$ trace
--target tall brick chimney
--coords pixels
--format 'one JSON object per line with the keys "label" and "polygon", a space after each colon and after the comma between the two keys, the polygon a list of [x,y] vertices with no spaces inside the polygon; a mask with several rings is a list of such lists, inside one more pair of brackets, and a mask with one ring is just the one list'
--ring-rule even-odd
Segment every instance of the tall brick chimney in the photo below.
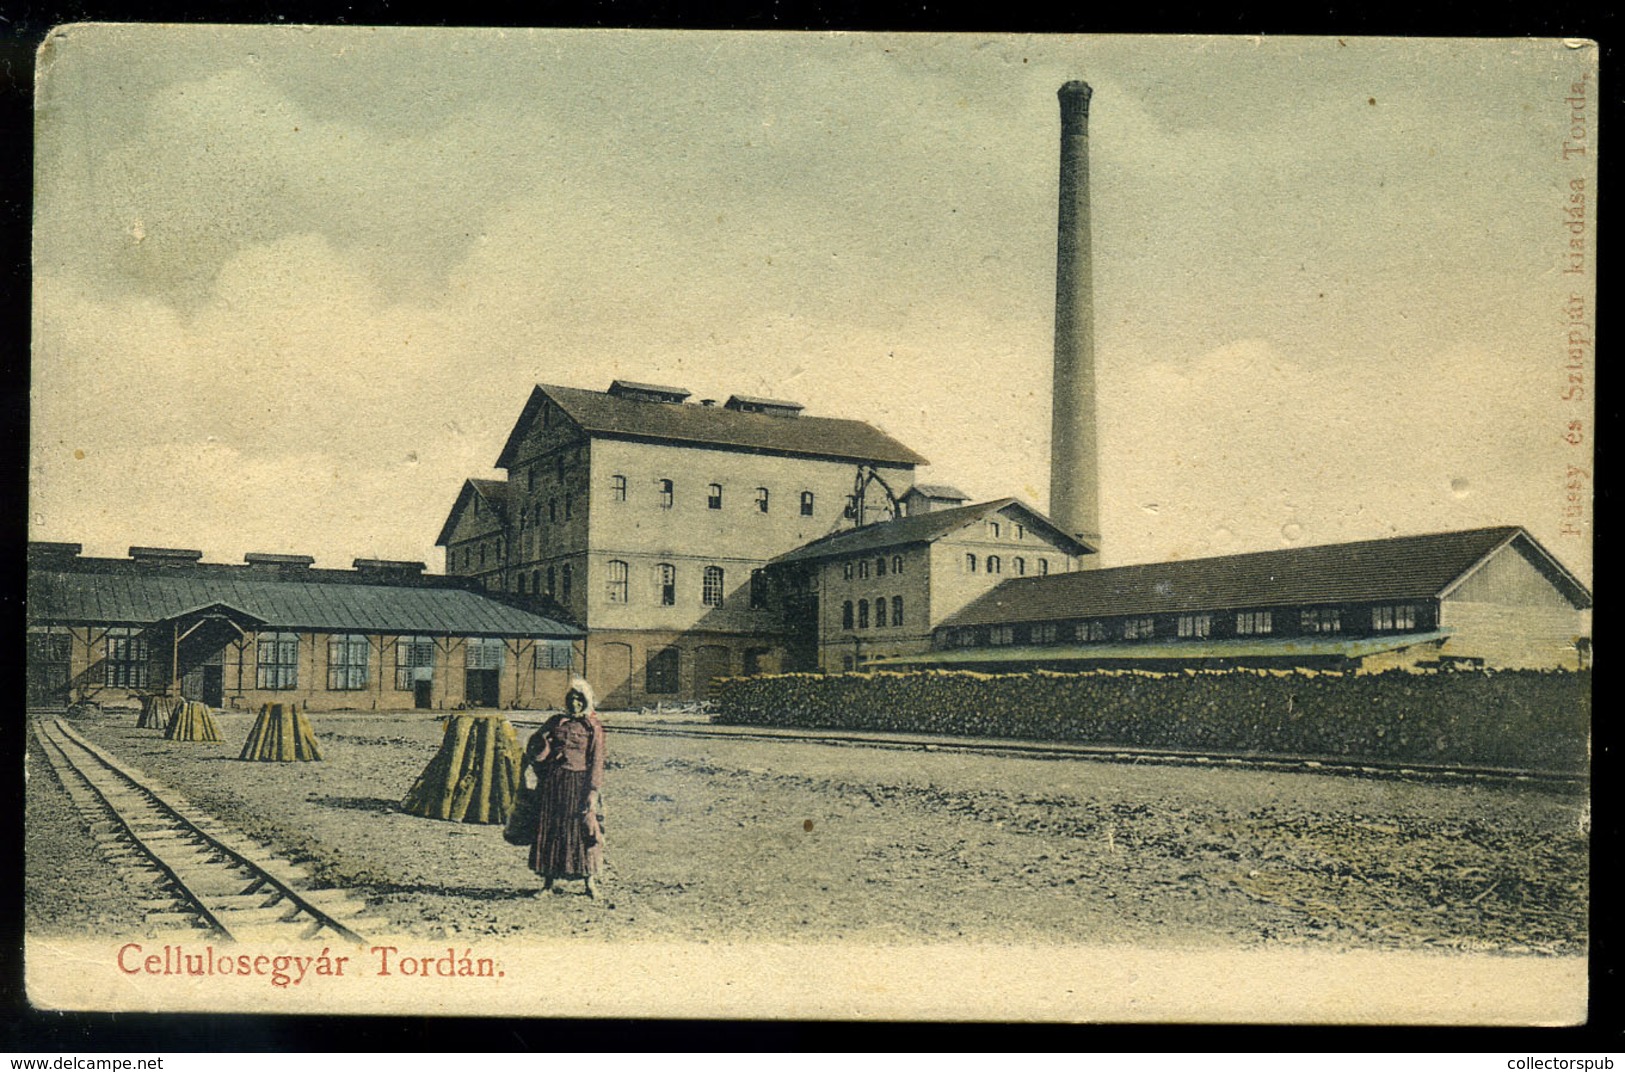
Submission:
{"label": "tall brick chimney", "polygon": [[1050,498],[1050,514],[1062,529],[1098,550],[1100,545],[1099,474],[1096,422],[1096,390],[1087,125],[1092,87],[1081,81],[1070,81],[1060,88],[1061,135]]}

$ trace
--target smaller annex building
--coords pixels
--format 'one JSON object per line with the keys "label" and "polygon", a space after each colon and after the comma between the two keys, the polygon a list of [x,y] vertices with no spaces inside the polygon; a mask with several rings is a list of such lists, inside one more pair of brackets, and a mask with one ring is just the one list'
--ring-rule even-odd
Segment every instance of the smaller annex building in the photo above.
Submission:
{"label": "smaller annex building", "polygon": [[79,699],[118,703],[148,694],[178,694],[217,707],[252,709],[267,701],[295,702],[312,711],[471,707],[552,707],[560,704],[570,672],[581,661],[582,630],[489,596],[469,580],[423,575],[423,563],[357,559],[351,570],[317,569],[309,556],[250,553],[243,564],[203,563],[200,550],[132,547],[127,559],[84,557],[78,543],[29,543],[27,603],[28,703],[48,706]]}
{"label": "smaller annex building", "polygon": [[1590,666],[1589,591],[1521,527],[1512,526],[1289,549],[1008,580],[947,617],[933,632],[931,652],[868,664],[1019,670],[1024,669],[1289,667],[1365,671],[1410,667],[1579,669]]}

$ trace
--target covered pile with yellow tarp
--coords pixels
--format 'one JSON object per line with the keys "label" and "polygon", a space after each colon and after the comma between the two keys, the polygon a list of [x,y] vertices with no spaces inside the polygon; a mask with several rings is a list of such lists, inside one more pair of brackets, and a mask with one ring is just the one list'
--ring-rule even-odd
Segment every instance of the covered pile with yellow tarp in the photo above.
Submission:
{"label": "covered pile with yellow tarp", "polygon": [[507,822],[521,774],[522,750],[513,727],[503,715],[490,713],[459,713],[447,719],[441,747],[404,797],[401,808],[409,814],[452,821],[494,824]]}
{"label": "covered pile with yellow tarp", "polygon": [[174,707],[165,730],[165,738],[171,740],[202,742],[218,742],[222,740],[218,726],[209,707],[199,701],[181,700]]}
{"label": "covered pile with yellow tarp", "polygon": [[165,729],[170,707],[169,699],[162,695],[143,695],[141,699],[141,707],[137,728],[150,729]]}
{"label": "covered pile with yellow tarp", "polygon": [[311,726],[306,718],[293,703],[267,703],[262,705],[260,713],[247,738],[239,759],[247,761],[274,762],[319,761],[323,758]]}

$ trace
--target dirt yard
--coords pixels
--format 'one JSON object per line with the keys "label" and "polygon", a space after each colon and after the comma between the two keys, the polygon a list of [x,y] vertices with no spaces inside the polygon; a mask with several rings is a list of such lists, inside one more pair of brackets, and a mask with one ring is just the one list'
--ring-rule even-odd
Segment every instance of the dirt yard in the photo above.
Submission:
{"label": "dirt yard", "polygon": [[[1314,942],[1349,947],[1576,954],[1585,951],[1588,900],[1588,813],[1583,792],[1509,783],[1434,784],[1397,779],[1088,761],[997,758],[810,744],[616,734],[616,715],[609,715],[605,895],[595,903],[578,892],[546,895],[498,830],[405,816],[397,803],[437,748],[441,725],[427,713],[313,716],[327,761],[308,765],[237,762],[250,717],[226,713],[223,744],[175,744],[119,715],[74,723],[87,737],[253,835],[368,895],[384,930],[437,938],[516,934],[669,940],[1070,941],[1191,946]],[[98,918],[123,922],[119,884],[98,880],[85,855],[94,852],[36,751],[29,752],[27,900],[30,928],[71,932]]]}

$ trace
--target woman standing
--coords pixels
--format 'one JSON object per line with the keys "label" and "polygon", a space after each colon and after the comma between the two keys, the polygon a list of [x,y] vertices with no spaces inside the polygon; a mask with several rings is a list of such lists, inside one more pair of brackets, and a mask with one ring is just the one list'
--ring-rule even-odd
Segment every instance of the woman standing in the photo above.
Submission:
{"label": "woman standing", "polygon": [[537,776],[540,813],[536,839],[531,851],[529,867],[544,878],[544,888],[551,889],[555,879],[584,879],[588,897],[597,897],[597,875],[602,865],[602,832],[599,820],[599,794],[604,768],[604,728],[595,711],[592,691],[585,679],[572,678],[565,699],[565,712],[550,719],[537,734],[527,752],[534,752],[532,763]]}

